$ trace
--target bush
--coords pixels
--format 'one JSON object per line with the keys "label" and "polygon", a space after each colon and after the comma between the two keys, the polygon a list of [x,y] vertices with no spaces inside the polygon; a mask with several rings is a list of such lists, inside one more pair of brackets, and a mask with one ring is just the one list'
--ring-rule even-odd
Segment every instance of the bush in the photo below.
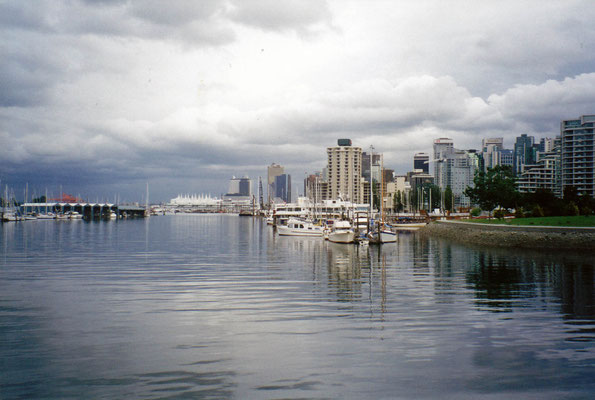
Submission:
{"label": "bush", "polygon": [[539,205],[535,205],[532,210],[532,217],[544,217],[544,212],[541,206]]}
{"label": "bush", "polygon": [[524,218],[525,216],[525,215],[524,211],[522,207],[517,207],[515,211],[515,218]]}
{"label": "bush", "polygon": [[565,207],[564,208],[564,214],[568,216],[576,216],[580,215],[580,212],[578,207],[575,203],[571,201],[572,202],[567,203]]}
{"label": "bush", "polygon": [[494,211],[494,217],[498,219],[503,219],[505,215],[505,210],[501,209],[498,209]]}
{"label": "bush", "polygon": [[481,209],[477,207],[476,207],[472,209],[470,213],[471,213],[471,216],[476,217],[478,217],[481,213]]}

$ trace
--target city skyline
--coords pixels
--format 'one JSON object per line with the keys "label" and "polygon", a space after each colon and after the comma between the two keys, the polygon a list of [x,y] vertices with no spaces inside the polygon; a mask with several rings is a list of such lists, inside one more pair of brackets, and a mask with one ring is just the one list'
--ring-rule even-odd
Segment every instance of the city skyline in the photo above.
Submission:
{"label": "city skyline", "polygon": [[525,134],[538,138],[558,136],[560,121],[592,113],[595,102],[595,31],[591,23],[595,12],[588,2],[500,2],[497,9],[487,4],[428,2],[287,1],[166,2],[74,1],[4,2],[0,5],[3,61],[0,65],[0,181],[20,195],[26,183],[39,197],[46,187],[56,197],[60,186],[64,192],[91,198],[142,200],[148,181],[151,201],[166,201],[180,193],[225,194],[231,175],[266,179],[267,165],[281,163],[294,183],[325,166],[325,148],[334,146],[338,138],[352,138],[353,145],[383,153],[385,166],[402,175],[412,168],[414,153],[431,153],[434,138],[450,137],[460,149],[479,149],[482,139],[503,137],[505,148],[512,148],[515,137]]}

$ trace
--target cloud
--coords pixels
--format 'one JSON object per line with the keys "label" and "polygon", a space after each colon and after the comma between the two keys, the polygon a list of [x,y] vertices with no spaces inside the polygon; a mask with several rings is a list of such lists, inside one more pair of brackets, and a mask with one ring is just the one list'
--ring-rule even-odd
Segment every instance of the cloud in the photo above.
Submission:
{"label": "cloud", "polygon": [[560,81],[550,80],[538,85],[516,85],[500,95],[496,94],[492,95],[488,98],[488,103],[502,114],[504,118],[524,123],[531,132],[548,132],[557,133],[556,129],[562,119],[570,119],[595,112],[595,72],[566,78]]}
{"label": "cloud", "polygon": [[226,175],[263,175],[271,162],[278,162],[300,174],[325,167],[325,147],[335,145],[338,138],[347,137],[366,150],[371,144],[384,153],[386,165],[404,173],[410,166],[414,151],[429,151],[434,137],[451,136],[458,148],[478,148],[483,137],[502,136],[509,147],[519,133],[555,137],[560,120],[593,113],[595,29],[590,22],[595,12],[583,2],[537,3],[500,2],[498,10],[484,4],[419,2],[297,1],[127,1],[42,0],[35,2],[0,2],[0,174],[0,179],[22,181],[35,174],[83,182],[72,171],[100,182],[155,179],[163,182],[197,182],[226,186]]}
{"label": "cloud", "polygon": [[231,19],[235,22],[260,29],[280,32],[287,31],[293,31],[305,36],[313,34],[322,29],[332,27],[332,16],[326,1],[312,0],[289,0],[281,2],[273,0],[237,0],[232,2],[232,6],[229,14]]}

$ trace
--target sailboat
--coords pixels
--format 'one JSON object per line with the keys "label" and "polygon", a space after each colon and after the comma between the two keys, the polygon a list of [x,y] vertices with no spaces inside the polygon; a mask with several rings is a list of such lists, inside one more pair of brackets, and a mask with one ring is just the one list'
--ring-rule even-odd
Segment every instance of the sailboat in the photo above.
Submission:
{"label": "sailboat", "polygon": [[[380,205],[379,207],[380,211],[380,218],[376,223],[376,227],[371,227],[371,230],[369,234],[369,239],[370,243],[382,244],[385,243],[393,243],[397,241],[397,234],[391,230],[389,226],[384,223],[384,184],[383,161],[383,157],[381,154],[381,182]],[[372,165],[372,154],[370,157],[370,165]],[[372,191],[370,186],[370,194],[372,197]],[[372,182],[372,179],[369,180]]]}

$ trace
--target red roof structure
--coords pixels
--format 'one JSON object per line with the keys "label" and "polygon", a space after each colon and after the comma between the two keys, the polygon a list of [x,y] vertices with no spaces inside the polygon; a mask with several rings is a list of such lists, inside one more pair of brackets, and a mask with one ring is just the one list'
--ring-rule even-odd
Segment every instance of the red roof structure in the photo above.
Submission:
{"label": "red roof structure", "polygon": [[80,203],[84,201],[81,198],[75,197],[69,194],[62,193],[60,197],[56,198],[49,199],[48,201],[50,202],[71,203]]}

